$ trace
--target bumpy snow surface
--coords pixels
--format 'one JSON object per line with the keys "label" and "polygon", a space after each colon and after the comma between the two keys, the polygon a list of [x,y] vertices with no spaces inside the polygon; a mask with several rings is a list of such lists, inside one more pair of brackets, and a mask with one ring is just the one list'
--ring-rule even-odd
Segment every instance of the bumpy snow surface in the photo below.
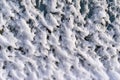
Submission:
{"label": "bumpy snow surface", "polygon": [[0,0],[0,80],[120,80],[120,0]]}

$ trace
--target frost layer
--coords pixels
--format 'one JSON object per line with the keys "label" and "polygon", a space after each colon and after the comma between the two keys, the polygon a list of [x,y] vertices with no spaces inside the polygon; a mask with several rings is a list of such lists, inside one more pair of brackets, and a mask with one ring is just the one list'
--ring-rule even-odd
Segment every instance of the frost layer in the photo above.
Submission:
{"label": "frost layer", "polygon": [[0,0],[0,80],[120,80],[120,0]]}

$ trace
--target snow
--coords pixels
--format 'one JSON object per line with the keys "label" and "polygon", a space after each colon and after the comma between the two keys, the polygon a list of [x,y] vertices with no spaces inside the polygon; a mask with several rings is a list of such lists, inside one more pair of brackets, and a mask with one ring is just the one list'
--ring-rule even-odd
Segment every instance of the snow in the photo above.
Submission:
{"label": "snow", "polygon": [[120,14],[119,12],[120,6],[119,0],[0,0],[0,80],[120,80],[120,43],[119,45],[120,39]]}

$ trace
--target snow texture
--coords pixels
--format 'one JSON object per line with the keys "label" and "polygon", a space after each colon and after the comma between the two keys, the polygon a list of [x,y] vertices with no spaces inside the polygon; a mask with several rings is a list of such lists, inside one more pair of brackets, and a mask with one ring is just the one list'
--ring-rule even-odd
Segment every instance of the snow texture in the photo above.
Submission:
{"label": "snow texture", "polygon": [[120,0],[0,0],[0,80],[120,80]]}

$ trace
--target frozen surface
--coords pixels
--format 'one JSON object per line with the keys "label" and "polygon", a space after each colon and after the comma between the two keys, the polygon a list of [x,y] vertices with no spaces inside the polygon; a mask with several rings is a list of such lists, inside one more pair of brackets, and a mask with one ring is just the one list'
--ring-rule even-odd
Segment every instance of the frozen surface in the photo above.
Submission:
{"label": "frozen surface", "polygon": [[0,0],[0,80],[120,80],[120,0]]}

